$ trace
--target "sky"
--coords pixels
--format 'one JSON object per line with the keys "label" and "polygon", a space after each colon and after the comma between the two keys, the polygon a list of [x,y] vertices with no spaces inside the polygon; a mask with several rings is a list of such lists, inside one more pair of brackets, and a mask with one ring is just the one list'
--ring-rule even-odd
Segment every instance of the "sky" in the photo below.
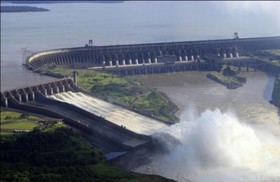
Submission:
{"label": "sky", "polygon": [[234,14],[239,14],[241,19],[242,18],[247,18],[241,16],[245,14],[251,15],[253,23],[254,22],[256,22],[264,20],[264,19],[268,21],[269,23],[276,24],[279,29],[280,27],[280,1],[222,1],[220,2],[213,2],[216,6],[218,5],[222,5],[225,9],[226,13],[228,16],[232,16]]}

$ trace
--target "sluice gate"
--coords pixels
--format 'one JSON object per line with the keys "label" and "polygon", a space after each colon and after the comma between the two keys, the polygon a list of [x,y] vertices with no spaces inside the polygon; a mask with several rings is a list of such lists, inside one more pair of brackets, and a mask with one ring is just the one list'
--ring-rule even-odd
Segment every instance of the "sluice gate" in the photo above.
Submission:
{"label": "sluice gate", "polygon": [[237,58],[245,55],[249,52],[261,50],[280,49],[280,37],[261,37],[259,38],[246,38],[230,39],[216,40],[194,41],[178,42],[160,43],[140,44],[122,45],[100,46],[91,46],[72,48],[68,48],[44,51],[33,54],[26,59],[26,64],[34,68],[37,68],[45,64],[53,63],[59,65],[66,65],[73,68],[85,68],[97,66],[114,66],[116,67],[130,65],[156,64],[161,62],[160,58],[165,55],[172,55],[175,59],[176,62],[186,62],[204,59],[205,55],[210,53],[222,58]]}

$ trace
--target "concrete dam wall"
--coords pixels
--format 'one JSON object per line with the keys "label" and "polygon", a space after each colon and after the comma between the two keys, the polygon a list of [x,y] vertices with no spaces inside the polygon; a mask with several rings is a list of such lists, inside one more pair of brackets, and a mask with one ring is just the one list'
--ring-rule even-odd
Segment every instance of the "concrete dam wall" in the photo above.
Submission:
{"label": "concrete dam wall", "polygon": [[[67,124],[74,128],[78,129],[83,137],[85,137],[92,145],[101,149],[104,153],[108,160],[122,161],[121,158],[128,154],[142,152],[147,153],[152,152],[153,140],[150,135],[168,126],[166,124],[156,120],[139,114],[124,108],[106,102],[88,95],[81,90],[74,84],[73,80],[69,78],[47,83],[10,90],[1,92],[1,107],[5,107],[12,108],[56,118],[61,118]],[[136,156],[134,160],[138,160]]]}
{"label": "concrete dam wall", "polygon": [[22,88],[18,88],[6,91],[1,92],[1,107],[9,107],[9,105],[10,101],[15,100],[18,102],[23,102],[36,101],[42,94],[45,96],[67,91],[80,91],[80,90],[74,83],[72,79],[68,78],[59,80],[47,83],[43,83],[38,85],[29,86]]}
{"label": "concrete dam wall", "polygon": [[[174,55],[175,62],[182,63],[188,62],[197,63],[207,54],[211,53],[221,58],[238,58],[239,56],[243,56],[250,52],[261,50],[280,49],[280,36],[276,37],[245,38],[216,40],[194,41],[179,42],[159,43],[140,44],[122,45],[100,46],[90,46],[52,50],[45,51],[33,54],[26,59],[26,65],[30,68],[35,69],[45,64],[54,63],[58,65],[65,65],[71,68],[108,67],[108,68],[130,66],[155,65],[159,63],[164,63],[160,57]],[[185,70],[192,68],[189,66],[185,66]],[[183,64],[176,66],[179,68],[184,66]]]}

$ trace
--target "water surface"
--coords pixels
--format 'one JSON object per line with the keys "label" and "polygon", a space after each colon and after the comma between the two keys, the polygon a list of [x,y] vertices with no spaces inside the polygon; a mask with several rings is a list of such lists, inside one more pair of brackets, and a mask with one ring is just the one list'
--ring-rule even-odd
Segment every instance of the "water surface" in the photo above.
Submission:
{"label": "water surface", "polygon": [[[30,51],[29,53],[51,49],[84,46],[91,38],[94,45],[108,45],[179,41],[204,40],[226,38],[233,38],[233,32],[239,32],[239,37],[248,37],[275,36],[279,35],[280,25],[277,23],[280,17],[278,12],[279,2],[273,2],[241,3],[237,4],[232,2],[222,2],[166,1],[162,2],[158,1],[127,1],[120,3],[91,3],[87,2],[81,3],[41,3],[33,6],[46,8],[50,10],[49,12],[5,13],[1,13],[1,90],[5,90],[48,81],[54,79],[47,77],[43,77],[24,70],[21,66],[23,62],[23,50],[26,49]],[[1,5],[11,5],[10,3],[1,3]],[[248,7],[254,7],[249,10]]]}
{"label": "water surface", "polygon": [[[185,73],[173,73],[154,75],[132,76],[129,78],[139,80],[145,84],[165,93],[180,109],[177,114],[180,119],[180,123],[173,125],[169,129],[162,131],[168,133],[178,139],[182,144],[172,149],[170,153],[165,155],[153,156],[151,163],[137,168],[136,171],[151,174],[159,174],[176,180],[183,181],[190,179],[193,181],[230,181],[234,182],[239,181],[265,181],[280,180],[280,120],[279,109],[269,103],[274,83],[275,77],[259,72],[243,73],[247,78],[247,83],[242,87],[234,90],[230,90],[223,86],[214,82],[206,77],[207,72],[189,72]],[[162,139],[166,144],[166,146],[173,146],[168,139],[163,136]]]}

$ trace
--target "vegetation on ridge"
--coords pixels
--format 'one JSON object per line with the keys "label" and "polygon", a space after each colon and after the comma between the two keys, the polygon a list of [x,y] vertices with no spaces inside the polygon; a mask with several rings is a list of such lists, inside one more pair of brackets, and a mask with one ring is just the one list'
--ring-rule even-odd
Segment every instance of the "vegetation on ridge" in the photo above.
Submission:
{"label": "vegetation on ridge", "polygon": [[11,134],[17,132],[28,132],[32,130],[33,128],[38,127],[42,124],[42,119],[31,115],[17,112],[11,111],[2,111],[0,112],[1,116],[1,124],[0,122],[1,130],[1,135],[6,135]]}
{"label": "vegetation on ridge", "polygon": [[259,59],[266,62],[271,63],[277,66],[280,66],[280,50],[271,50],[267,51],[259,51],[255,52],[252,54],[250,56],[256,59]]}
{"label": "vegetation on ridge", "polygon": [[52,75],[62,76],[71,76],[74,70],[78,72],[78,86],[87,92],[95,96],[103,99],[109,102],[121,105],[128,108],[145,115],[156,118],[163,121],[171,123],[177,122],[179,119],[175,117],[175,113],[177,110],[177,106],[168,99],[168,97],[154,89],[149,88],[143,85],[142,83],[135,80],[125,79],[127,78],[101,72],[97,72],[93,70],[79,69],[76,70],[72,69],[66,69],[60,66],[53,64],[48,64],[41,67],[41,72],[45,74],[51,72]]}

